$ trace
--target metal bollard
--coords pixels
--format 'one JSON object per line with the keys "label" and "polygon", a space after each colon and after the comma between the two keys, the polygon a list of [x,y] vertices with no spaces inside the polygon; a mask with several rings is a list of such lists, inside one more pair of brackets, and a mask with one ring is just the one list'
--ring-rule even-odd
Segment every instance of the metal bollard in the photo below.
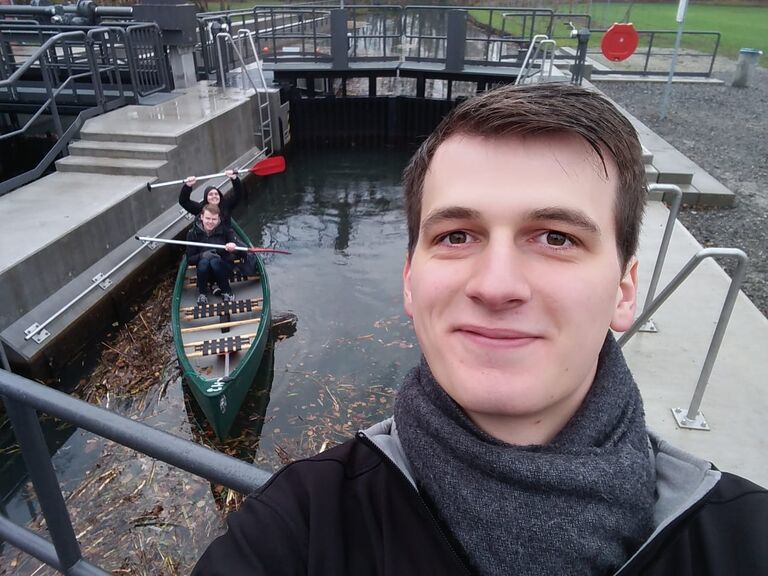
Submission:
{"label": "metal bollard", "polygon": [[731,86],[734,87],[747,87],[749,78],[751,71],[756,65],[759,58],[763,53],[761,50],[752,48],[742,48],[739,52],[739,57],[737,63],[736,71]]}

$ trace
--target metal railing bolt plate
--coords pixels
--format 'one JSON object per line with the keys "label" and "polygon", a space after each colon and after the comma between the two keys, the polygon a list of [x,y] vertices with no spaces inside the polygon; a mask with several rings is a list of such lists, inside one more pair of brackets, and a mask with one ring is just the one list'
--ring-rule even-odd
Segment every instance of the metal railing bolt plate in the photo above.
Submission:
{"label": "metal railing bolt plate", "polygon": [[711,430],[703,415],[700,411],[697,411],[695,418],[691,419],[688,418],[686,409],[680,408],[674,408],[672,411],[674,417],[679,427],[694,430],[705,431],[709,431]]}
{"label": "metal railing bolt plate", "polygon": [[654,319],[650,319],[638,329],[639,332],[652,333],[658,333],[658,329],[653,320]]}
{"label": "metal railing bolt plate", "polygon": [[50,332],[44,329],[38,330],[40,326],[37,322],[28,327],[25,331],[25,336],[30,336],[28,335],[33,334],[32,339],[37,343],[42,343],[49,335],[50,337]]}
{"label": "metal railing bolt plate", "polygon": [[93,283],[97,283],[103,290],[107,290],[112,284],[112,280],[103,273],[100,273],[91,279]]}

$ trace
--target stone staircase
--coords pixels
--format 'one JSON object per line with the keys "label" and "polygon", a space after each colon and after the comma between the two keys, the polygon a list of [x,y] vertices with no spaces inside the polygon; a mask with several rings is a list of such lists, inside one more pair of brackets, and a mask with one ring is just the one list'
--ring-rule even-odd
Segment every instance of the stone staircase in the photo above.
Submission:
{"label": "stone staircase", "polygon": [[143,176],[150,178],[160,176],[159,171],[167,165],[171,154],[176,148],[175,138],[160,135],[108,134],[83,130],[80,135],[81,139],[70,144],[69,149],[70,155],[57,161],[55,166],[59,172],[80,172],[101,174]]}

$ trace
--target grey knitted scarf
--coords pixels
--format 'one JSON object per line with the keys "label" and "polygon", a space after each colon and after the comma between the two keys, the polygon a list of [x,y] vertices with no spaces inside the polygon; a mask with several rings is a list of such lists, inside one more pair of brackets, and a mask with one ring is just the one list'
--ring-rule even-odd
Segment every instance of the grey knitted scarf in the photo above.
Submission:
{"label": "grey knitted scarf", "polygon": [[608,575],[622,565],[651,532],[654,497],[654,474],[650,459],[641,397],[617,344],[609,332],[603,347],[594,383],[577,413],[553,441],[545,445],[515,446],[497,440],[476,427],[434,379],[425,360],[408,374],[396,399],[394,413],[399,436],[421,492],[436,515],[448,529],[473,569],[480,574],[549,575]]}

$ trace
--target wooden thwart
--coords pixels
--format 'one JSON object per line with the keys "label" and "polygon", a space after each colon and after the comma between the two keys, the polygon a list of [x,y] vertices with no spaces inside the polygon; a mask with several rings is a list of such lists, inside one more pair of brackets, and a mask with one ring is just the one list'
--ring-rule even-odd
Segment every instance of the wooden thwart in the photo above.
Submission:
{"label": "wooden thwart", "polygon": [[[240,300],[236,302],[245,302],[250,301],[253,305],[257,305],[263,302],[263,298],[252,298],[254,299]],[[197,305],[193,306],[181,307],[178,309],[182,312],[192,312],[199,306]]]}
{"label": "wooden thwart", "polygon": [[[192,348],[201,346],[210,340],[201,340],[201,341],[186,343],[184,345],[185,348]],[[245,334],[240,336],[241,339],[250,339],[255,337],[257,333],[251,333]]]}
{"label": "wooden thwart", "polygon": [[[216,353],[216,355],[223,355],[223,354],[246,351],[251,345],[245,345],[240,348],[236,350],[228,350],[221,352]],[[197,352],[192,352],[186,355],[189,358],[196,358],[205,356],[213,354],[206,354],[201,351],[195,351]]]}
{"label": "wooden thwart", "polygon": [[194,306],[179,308],[185,320],[201,319],[230,314],[238,314],[262,311],[262,307],[258,305],[262,302],[262,299],[246,299],[242,300],[217,302],[205,304],[199,304]]}
{"label": "wooden thwart", "polygon": [[187,354],[187,358],[195,358],[204,356],[230,354],[246,350],[252,345],[252,336],[229,336],[216,339],[206,340],[196,343],[194,351]]}
{"label": "wooden thwart", "polygon": [[180,329],[182,334],[186,333],[197,332],[213,329],[227,328],[237,326],[248,324],[258,323],[262,320],[259,318],[255,318],[253,319],[242,320],[236,321],[224,322],[213,324],[209,324]]}

